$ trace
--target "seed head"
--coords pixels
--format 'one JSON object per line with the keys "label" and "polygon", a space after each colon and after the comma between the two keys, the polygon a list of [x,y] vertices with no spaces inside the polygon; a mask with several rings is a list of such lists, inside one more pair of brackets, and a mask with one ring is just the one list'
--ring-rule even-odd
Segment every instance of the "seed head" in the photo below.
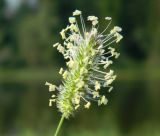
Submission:
{"label": "seed head", "polygon": [[[54,44],[53,47],[56,47],[59,52],[63,54],[64,58],[67,60],[66,65],[67,65],[67,69],[60,68],[59,74],[61,74],[63,78],[63,83],[59,86],[52,85],[51,83],[45,82],[49,87],[49,91],[53,91],[58,90],[57,95],[54,94],[49,101],[49,106],[52,106],[52,103],[55,102],[59,110],[65,117],[65,118],[69,118],[73,113],[81,107],[87,108],[87,109],[91,106],[91,102],[94,101],[99,105],[106,105],[108,101],[104,94],[100,89],[106,87],[109,93],[113,88],[111,85],[116,78],[114,71],[110,69],[110,65],[113,64],[113,60],[118,58],[120,54],[116,52],[115,48],[110,46],[114,43],[117,43],[123,38],[121,34],[122,28],[115,26],[112,30],[105,34],[112,20],[111,16],[105,18],[108,24],[106,28],[103,32],[99,32],[97,27],[98,21],[98,17],[94,16],[88,16],[87,20],[92,22],[92,26],[90,29],[86,29],[84,21],[82,16],[82,12],[76,9],[73,13],[73,17],[69,17],[69,21],[70,25],[65,28],[60,32],[61,36],[64,41],[62,45],[59,43]],[[80,18],[81,26],[78,27],[77,18]]]}

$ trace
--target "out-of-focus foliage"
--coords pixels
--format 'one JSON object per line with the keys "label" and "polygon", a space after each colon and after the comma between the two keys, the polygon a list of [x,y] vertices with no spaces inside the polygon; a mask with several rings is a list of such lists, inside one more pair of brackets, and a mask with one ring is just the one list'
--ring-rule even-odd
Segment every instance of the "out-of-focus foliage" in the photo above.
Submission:
{"label": "out-of-focus foliage", "polygon": [[49,94],[47,89],[44,85],[45,81],[53,81],[58,84],[61,80],[57,74],[58,68],[65,64],[62,57],[56,50],[52,48],[53,43],[60,41],[59,31],[67,24],[68,18],[72,13],[76,9],[82,10],[85,19],[88,15],[95,15],[99,17],[101,25],[100,31],[104,29],[106,25],[103,18],[110,15],[114,20],[113,24],[123,27],[123,34],[124,38],[120,44],[119,50],[121,55],[119,60],[114,67],[118,77],[114,90],[109,94],[109,105],[101,108],[95,107],[88,111],[83,111],[76,114],[75,118],[70,118],[70,120],[65,122],[61,135],[70,136],[119,136],[123,135],[130,136],[160,136],[159,128],[160,122],[160,110],[159,105],[160,87],[159,83],[160,79],[160,36],[160,2],[157,0],[106,0],[21,0],[1,0],[0,3],[0,135],[8,136],[12,135],[21,136],[52,136],[59,119],[59,114],[56,108],[52,109],[48,107],[48,102]]}

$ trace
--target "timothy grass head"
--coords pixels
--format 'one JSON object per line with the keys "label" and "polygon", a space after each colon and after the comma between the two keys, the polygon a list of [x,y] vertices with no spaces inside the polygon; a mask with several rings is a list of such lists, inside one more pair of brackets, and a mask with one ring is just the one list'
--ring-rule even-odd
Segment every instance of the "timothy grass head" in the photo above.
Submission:
{"label": "timothy grass head", "polygon": [[[91,22],[91,26],[88,30],[85,25],[85,22],[82,16],[82,12],[78,10],[75,10],[72,17],[69,17],[69,25],[60,32],[63,42],[62,44],[58,43],[54,44],[53,47],[56,47],[59,52],[63,54],[64,58],[67,60],[66,65],[67,65],[67,69],[60,68],[59,74],[61,74],[63,78],[62,84],[58,86],[52,84],[47,82],[46,83],[49,87],[49,91],[53,92],[53,93],[49,101],[49,106],[52,106],[52,103],[55,102],[59,110],[65,118],[69,118],[73,113],[81,107],[88,109],[91,105],[91,101],[97,102],[98,106],[103,104],[106,105],[108,101],[104,93],[101,93],[101,88],[106,87],[109,93],[113,88],[112,83],[116,78],[114,71],[110,69],[110,65],[114,63],[112,62],[119,57],[120,53],[116,52],[115,48],[111,45],[119,43],[118,42],[124,37],[119,33],[123,30],[120,27],[116,26],[112,29],[108,31],[110,25],[112,21],[112,17],[107,17],[105,18],[107,26],[102,33],[98,31],[99,22],[98,21],[98,17],[94,16],[88,16],[87,21]],[[78,19],[82,26],[77,25],[79,24]]]}

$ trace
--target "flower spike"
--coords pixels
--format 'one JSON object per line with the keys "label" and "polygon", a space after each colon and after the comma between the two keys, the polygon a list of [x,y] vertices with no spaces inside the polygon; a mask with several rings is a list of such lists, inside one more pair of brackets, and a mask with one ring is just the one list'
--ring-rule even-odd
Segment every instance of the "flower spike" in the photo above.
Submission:
{"label": "flower spike", "polygon": [[[98,32],[96,26],[98,23],[98,17],[94,16],[88,16],[87,20],[92,22],[91,29],[86,29],[83,17],[82,16],[82,12],[76,9],[73,13],[73,17],[69,17],[69,25],[60,32],[63,41],[64,40],[63,44],[57,43],[52,46],[56,47],[59,52],[63,54],[64,58],[67,60],[66,65],[67,65],[67,69],[60,68],[59,74],[63,76],[63,83],[58,87],[47,82],[46,81],[46,85],[49,86],[49,91],[53,92],[52,96],[49,100],[49,106],[52,106],[52,103],[55,102],[59,110],[63,115],[64,118],[68,118],[73,115],[75,111],[82,107],[87,109],[91,107],[92,101],[96,101],[98,105],[106,105],[108,101],[104,93],[102,93],[101,88],[106,87],[107,90],[106,93],[111,91],[113,88],[111,85],[116,78],[114,72],[110,67],[111,63],[112,65],[115,58],[116,60],[120,54],[116,50],[112,45],[117,43],[124,37],[120,33],[123,29],[117,26],[115,26],[108,34],[106,31],[111,23],[112,19],[111,17],[106,17],[105,19],[108,23],[106,28],[102,32]],[[78,26],[77,18],[81,19],[81,27]],[[56,89],[59,92],[55,92]]]}

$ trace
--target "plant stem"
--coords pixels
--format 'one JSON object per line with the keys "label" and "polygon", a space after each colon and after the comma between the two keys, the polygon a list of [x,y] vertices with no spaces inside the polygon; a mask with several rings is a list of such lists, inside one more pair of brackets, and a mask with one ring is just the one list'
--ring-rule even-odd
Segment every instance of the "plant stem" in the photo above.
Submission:
{"label": "plant stem", "polygon": [[54,136],[57,136],[59,131],[61,127],[65,117],[63,116],[65,115],[62,115],[59,123]]}

